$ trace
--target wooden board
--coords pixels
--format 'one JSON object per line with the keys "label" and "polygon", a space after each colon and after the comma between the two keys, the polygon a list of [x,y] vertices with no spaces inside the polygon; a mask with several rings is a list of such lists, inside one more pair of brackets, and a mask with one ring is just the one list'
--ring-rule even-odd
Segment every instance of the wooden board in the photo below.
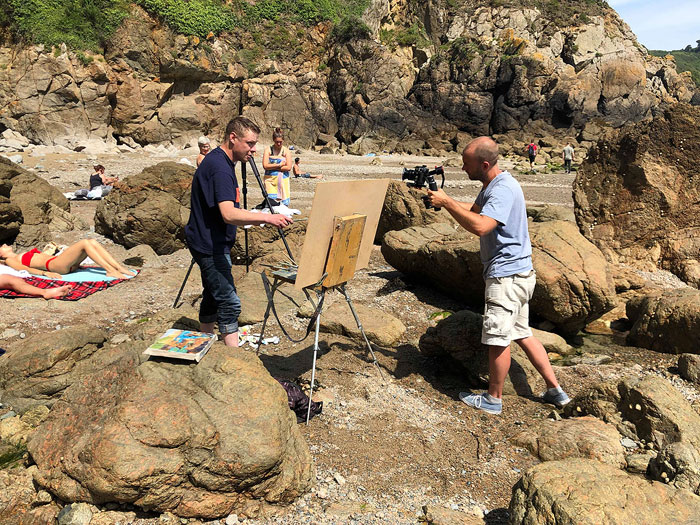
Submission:
{"label": "wooden board", "polygon": [[349,281],[354,275],[363,232],[366,220],[366,215],[355,214],[350,216],[342,217],[336,217],[334,221],[334,229],[325,269],[327,276],[323,282],[323,286],[330,287]]}
{"label": "wooden board", "polygon": [[389,179],[371,179],[350,181],[324,182],[317,184],[301,256],[299,260],[299,267],[295,288],[300,289],[317,283],[323,275],[331,241],[333,235],[335,218],[356,214],[365,215],[366,219],[359,250],[355,270],[365,268],[369,262],[373,243],[389,181]]}

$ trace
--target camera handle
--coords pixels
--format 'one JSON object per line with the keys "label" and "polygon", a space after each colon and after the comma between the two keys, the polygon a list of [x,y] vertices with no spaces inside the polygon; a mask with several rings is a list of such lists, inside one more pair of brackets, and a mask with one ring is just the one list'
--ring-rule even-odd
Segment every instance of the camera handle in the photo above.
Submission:
{"label": "camera handle", "polygon": [[[438,187],[435,179],[433,174],[429,174],[427,177],[428,187],[431,191],[437,191]],[[432,206],[435,211],[440,211],[441,209],[442,208]],[[443,176],[443,186],[444,184],[444,174]]]}

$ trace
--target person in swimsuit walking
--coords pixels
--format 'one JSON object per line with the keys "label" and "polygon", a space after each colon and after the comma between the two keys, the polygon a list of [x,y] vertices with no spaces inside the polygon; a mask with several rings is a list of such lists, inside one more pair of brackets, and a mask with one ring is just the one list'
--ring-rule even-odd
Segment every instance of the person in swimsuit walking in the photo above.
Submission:
{"label": "person in swimsuit walking", "polygon": [[84,239],[63,250],[59,255],[51,256],[43,253],[35,248],[27,252],[20,254],[15,253],[10,245],[3,244],[0,248],[0,262],[18,271],[25,270],[31,274],[58,279],[64,274],[70,273],[76,270],[85,259],[89,257],[99,266],[104,268],[108,277],[123,279],[134,277],[134,273],[116,261],[95,239]]}
{"label": "person in swimsuit walking", "polygon": [[281,128],[277,127],[274,131],[272,137],[274,142],[270,147],[265,149],[263,156],[263,167],[265,170],[264,178],[265,189],[271,199],[278,200],[281,204],[290,205],[290,176],[293,164],[290,150],[283,145],[284,139]]}

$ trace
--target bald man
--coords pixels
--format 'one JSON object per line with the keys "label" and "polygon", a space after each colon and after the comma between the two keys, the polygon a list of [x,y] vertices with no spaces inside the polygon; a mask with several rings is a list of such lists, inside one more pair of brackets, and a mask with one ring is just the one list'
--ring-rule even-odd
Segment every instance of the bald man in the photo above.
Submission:
{"label": "bald man", "polygon": [[461,392],[458,397],[469,406],[493,414],[501,414],[503,386],[510,366],[510,342],[515,341],[525,352],[546,383],[547,389],[541,399],[562,408],[571,400],[558,384],[543,345],[534,337],[529,326],[529,302],[534,290],[536,279],[531,257],[532,252],[528,228],[524,196],[520,184],[508,173],[498,167],[498,145],[488,137],[480,137],[471,142],[463,151],[463,169],[471,180],[482,182],[482,188],[473,204],[461,203],[447,196],[443,190],[428,191],[430,203],[434,206],[445,208],[461,226],[480,238],[480,255],[484,267],[483,274],[485,281],[485,309],[483,320],[481,342],[489,347],[489,383],[488,392],[477,394]]}

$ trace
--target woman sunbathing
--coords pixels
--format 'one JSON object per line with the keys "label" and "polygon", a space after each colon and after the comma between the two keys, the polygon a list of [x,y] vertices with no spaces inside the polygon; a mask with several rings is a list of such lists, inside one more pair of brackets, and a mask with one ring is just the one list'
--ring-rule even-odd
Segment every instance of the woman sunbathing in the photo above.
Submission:
{"label": "woman sunbathing", "polygon": [[84,239],[66,248],[58,255],[50,256],[41,252],[36,248],[21,254],[16,254],[10,246],[3,244],[0,248],[0,262],[16,270],[26,270],[31,274],[60,279],[62,274],[70,273],[77,270],[82,262],[88,257],[99,266],[105,269],[107,276],[120,279],[133,277],[134,273],[116,261],[97,241],[90,239]]}
{"label": "woman sunbathing", "polygon": [[18,293],[40,297],[42,297],[47,300],[61,298],[69,294],[73,285],[66,285],[52,288],[44,289],[31,285],[19,277],[7,275],[0,275],[0,290],[11,290]]}

